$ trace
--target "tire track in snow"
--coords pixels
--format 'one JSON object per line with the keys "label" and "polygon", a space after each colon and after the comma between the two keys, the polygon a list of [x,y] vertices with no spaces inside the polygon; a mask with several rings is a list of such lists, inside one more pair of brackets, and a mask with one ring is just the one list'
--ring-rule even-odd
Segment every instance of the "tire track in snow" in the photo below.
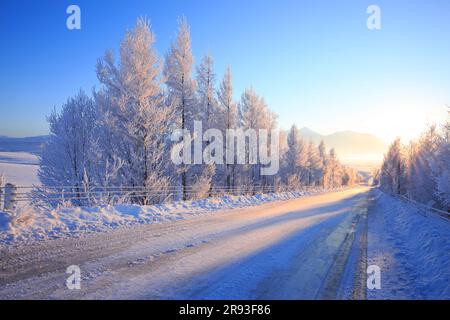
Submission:
{"label": "tire track in snow", "polygon": [[[252,294],[252,289],[259,290],[266,276],[270,276],[274,268],[280,268],[277,257],[287,258],[281,264],[297,266],[297,260],[292,261],[286,246],[276,246],[291,237],[301,236],[289,249],[298,255],[307,252],[308,248],[299,252],[299,244],[306,243],[301,234],[306,235],[310,243],[316,241],[315,257],[327,243],[327,235],[334,230],[337,223],[352,210],[353,205],[366,189],[355,189],[243,209],[234,210],[181,221],[120,229],[105,233],[87,235],[77,239],[62,239],[41,243],[30,248],[13,248],[2,252],[2,264],[7,268],[0,275],[6,275],[0,288],[1,298],[124,298],[152,298],[171,297],[192,291],[188,288],[198,289],[198,283],[192,281],[205,274],[206,287],[213,293],[217,288],[212,281],[214,272],[236,263],[238,267],[237,271],[247,275],[250,283],[246,283],[245,278],[223,278],[230,291],[220,294],[233,294],[248,288],[247,295],[255,297],[258,292]],[[83,280],[81,292],[69,292],[65,287],[65,268],[71,264],[80,264]],[[254,261],[265,270],[260,272],[250,269]],[[265,255],[267,248],[276,248]],[[266,263],[267,256],[274,258]],[[327,261],[333,261],[334,254]]]}

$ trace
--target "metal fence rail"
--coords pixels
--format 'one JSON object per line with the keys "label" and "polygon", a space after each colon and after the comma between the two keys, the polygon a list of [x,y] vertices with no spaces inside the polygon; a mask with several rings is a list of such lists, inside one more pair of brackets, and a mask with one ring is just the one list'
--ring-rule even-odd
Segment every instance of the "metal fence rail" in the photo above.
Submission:
{"label": "metal fence rail", "polygon": [[[45,201],[53,203],[71,202],[75,205],[77,204],[102,203],[103,200],[106,204],[113,203],[124,202],[137,203],[164,202],[168,200],[181,200],[184,196],[191,200],[200,200],[194,198],[199,192],[198,188],[191,186],[187,186],[183,188],[180,186],[169,186],[159,189],[140,186],[52,186],[17,186],[8,184],[0,188],[0,195],[3,195],[4,201],[0,205],[0,209],[7,211],[13,211],[19,202],[35,203],[41,201]],[[251,195],[272,193],[276,191],[289,191],[266,185],[264,186],[214,186],[206,192],[207,197],[231,195],[237,196],[242,195]],[[307,191],[315,189],[317,187],[305,187],[297,191]]]}
{"label": "metal fence rail", "polygon": [[392,195],[395,197],[409,203],[413,204],[421,209],[431,213],[447,220],[450,220],[450,212],[448,212],[431,207],[421,203],[402,195]]}

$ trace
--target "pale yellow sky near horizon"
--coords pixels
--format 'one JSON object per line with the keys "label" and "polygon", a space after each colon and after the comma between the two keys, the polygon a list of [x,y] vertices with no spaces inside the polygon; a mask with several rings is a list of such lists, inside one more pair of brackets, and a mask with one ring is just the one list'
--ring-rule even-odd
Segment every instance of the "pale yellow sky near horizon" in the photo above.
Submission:
{"label": "pale yellow sky near horizon", "polygon": [[399,136],[404,144],[419,137],[422,132],[431,124],[441,125],[445,122],[448,115],[449,107],[439,101],[433,101],[429,102],[422,100],[416,100],[408,99],[399,95],[398,97],[390,97],[384,102],[369,108],[363,108],[356,110],[350,119],[325,118],[322,123],[307,125],[306,126],[319,133],[324,135],[328,135],[340,131],[344,131],[348,130],[363,133],[373,134],[388,144]]}

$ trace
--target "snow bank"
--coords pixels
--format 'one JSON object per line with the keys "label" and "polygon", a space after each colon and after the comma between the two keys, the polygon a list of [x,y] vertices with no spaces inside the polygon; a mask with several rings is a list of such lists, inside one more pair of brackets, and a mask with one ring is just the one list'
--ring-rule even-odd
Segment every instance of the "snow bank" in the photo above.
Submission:
{"label": "snow bank", "polygon": [[380,266],[382,274],[382,289],[367,292],[370,299],[450,299],[450,222],[432,213],[428,213],[414,205],[403,201],[376,190],[376,203],[373,209],[369,214],[368,253],[368,263]]}
{"label": "snow bank", "polygon": [[151,206],[125,205],[90,207],[63,208],[47,211],[39,211],[30,208],[22,209],[14,217],[0,211],[0,244],[8,244],[58,238],[68,236],[75,236],[81,233],[107,231],[122,226],[126,226],[184,219],[194,215],[206,214],[221,210],[247,207],[275,201],[292,199],[320,192],[320,190],[277,193],[249,196],[229,196],[182,202],[183,201]]}

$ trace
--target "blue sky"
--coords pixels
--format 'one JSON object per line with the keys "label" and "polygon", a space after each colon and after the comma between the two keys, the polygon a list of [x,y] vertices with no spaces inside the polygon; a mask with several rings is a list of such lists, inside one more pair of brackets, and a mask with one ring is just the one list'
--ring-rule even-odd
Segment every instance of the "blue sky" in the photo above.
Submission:
{"label": "blue sky", "polygon": [[[81,88],[89,92],[93,86],[99,86],[95,73],[95,64],[108,48],[117,51],[121,39],[126,29],[133,27],[138,16],[145,15],[150,19],[157,38],[156,48],[162,57],[175,35],[177,17],[184,14],[191,25],[193,49],[197,61],[211,49],[219,79],[228,63],[233,68],[236,99],[246,87],[252,86],[265,97],[270,106],[279,116],[279,124],[286,129],[295,122],[298,126],[306,126],[325,134],[340,130],[351,130],[373,133],[388,141],[398,135],[406,139],[414,137],[427,123],[442,120],[450,103],[450,2],[446,0],[409,0],[371,1],[331,0],[327,1],[271,0],[253,1],[223,0],[109,1],[56,0],[52,1],[2,1],[0,20],[2,47],[0,51],[0,135],[27,136],[49,133],[45,117]],[[66,7],[75,3],[81,7],[81,30],[70,31],[66,27]],[[367,6],[375,4],[381,8],[382,29],[375,31],[367,30]]]}

